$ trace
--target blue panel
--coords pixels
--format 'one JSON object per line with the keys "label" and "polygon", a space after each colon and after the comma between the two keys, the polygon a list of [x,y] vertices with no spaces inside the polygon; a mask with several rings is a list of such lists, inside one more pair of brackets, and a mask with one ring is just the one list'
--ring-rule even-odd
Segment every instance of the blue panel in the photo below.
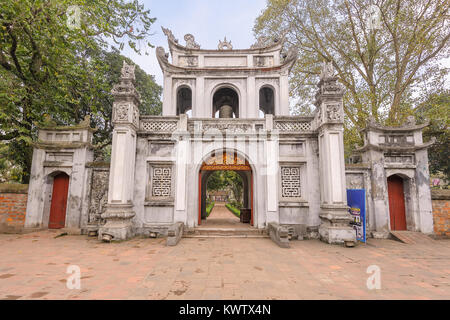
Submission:
{"label": "blue panel", "polygon": [[350,223],[356,231],[356,236],[358,240],[362,242],[366,242],[366,204],[365,206],[366,193],[364,189],[347,189],[347,201],[350,208],[350,213],[354,220]]}

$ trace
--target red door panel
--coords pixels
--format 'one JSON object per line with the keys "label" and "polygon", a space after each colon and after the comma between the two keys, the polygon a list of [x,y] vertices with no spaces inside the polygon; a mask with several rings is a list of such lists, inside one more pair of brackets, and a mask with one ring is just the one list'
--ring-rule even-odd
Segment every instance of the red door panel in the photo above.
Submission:
{"label": "red door panel", "polygon": [[403,179],[397,176],[393,176],[388,178],[388,186],[389,204],[390,218],[391,230],[398,231],[407,230],[406,222],[405,207],[405,202],[403,184]]}
{"label": "red door panel", "polygon": [[50,213],[49,224],[49,229],[60,229],[65,227],[66,211],[68,194],[69,180],[69,176],[63,173],[54,177],[52,197]]}

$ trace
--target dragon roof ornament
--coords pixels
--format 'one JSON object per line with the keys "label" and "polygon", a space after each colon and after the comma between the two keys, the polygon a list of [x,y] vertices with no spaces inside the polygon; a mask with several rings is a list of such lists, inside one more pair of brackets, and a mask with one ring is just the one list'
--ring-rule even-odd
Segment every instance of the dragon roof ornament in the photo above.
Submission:
{"label": "dragon roof ornament", "polygon": [[184,37],[185,42],[186,40],[186,48],[191,49],[200,49],[200,45],[199,44],[195,42],[195,37],[191,34],[187,34]]}
{"label": "dragon roof ornament", "polygon": [[167,37],[169,40],[173,42],[178,44],[178,39],[176,39],[171,30],[167,28],[161,27],[163,31],[163,32]]}

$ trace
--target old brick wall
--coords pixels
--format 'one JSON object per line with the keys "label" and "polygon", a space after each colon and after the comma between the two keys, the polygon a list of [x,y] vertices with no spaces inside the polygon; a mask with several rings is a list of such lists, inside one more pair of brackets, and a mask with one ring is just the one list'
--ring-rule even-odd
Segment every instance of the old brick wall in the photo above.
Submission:
{"label": "old brick wall", "polygon": [[20,232],[23,228],[25,221],[26,214],[27,200],[28,185],[10,184],[0,184],[0,232]]}
{"label": "old brick wall", "polygon": [[434,229],[436,236],[441,237],[450,237],[450,189],[446,189],[440,190],[435,188],[432,192],[433,218],[434,216]]}

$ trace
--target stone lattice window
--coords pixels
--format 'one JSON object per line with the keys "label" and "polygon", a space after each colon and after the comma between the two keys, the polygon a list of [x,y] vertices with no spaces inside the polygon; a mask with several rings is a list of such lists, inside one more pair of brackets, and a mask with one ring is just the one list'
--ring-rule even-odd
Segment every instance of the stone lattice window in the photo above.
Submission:
{"label": "stone lattice window", "polygon": [[168,167],[160,167],[154,166],[156,167],[152,167],[152,179],[151,196],[158,198],[167,198],[171,196],[172,186],[172,168]]}
{"label": "stone lattice window", "polygon": [[301,198],[301,175],[300,173],[301,169],[299,166],[295,167],[291,166],[288,167],[284,165],[281,169],[281,194],[283,198]]}

